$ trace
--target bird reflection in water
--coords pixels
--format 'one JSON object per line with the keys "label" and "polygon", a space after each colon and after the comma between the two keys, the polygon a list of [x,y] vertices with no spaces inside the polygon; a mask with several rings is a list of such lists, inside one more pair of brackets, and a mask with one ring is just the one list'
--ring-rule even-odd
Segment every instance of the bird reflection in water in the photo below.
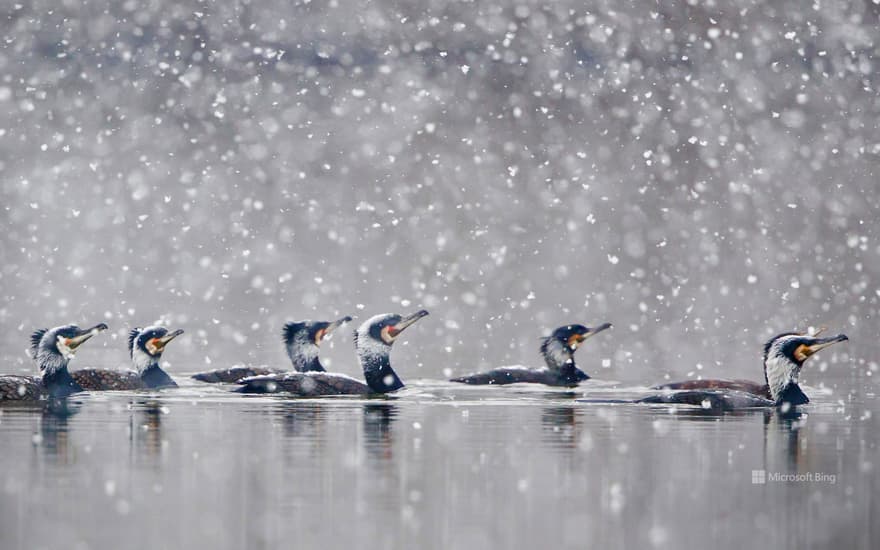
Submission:
{"label": "bird reflection in water", "polygon": [[328,434],[328,418],[332,415],[334,410],[325,404],[319,402],[313,403],[293,401],[283,402],[277,409],[272,412],[274,422],[282,428],[285,440],[293,444],[284,446],[285,460],[300,460],[304,457],[315,458],[321,457],[327,448]]}
{"label": "bird reflection in water", "polygon": [[132,413],[130,417],[130,445],[133,461],[137,462],[142,458],[154,464],[161,456],[163,449],[162,426],[162,416],[168,412],[168,408],[159,400],[138,400],[131,404]]}
{"label": "bird reflection in water", "polygon": [[35,435],[34,442],[38,443],[47,458],[58,464],[71,464],[76,460],[69,434],[69,420],[80,411],[81,403],[71,402],[67,399],[52,399],[42,404],[42,411],[39,436]]}
{"label": "bird reflection in water", "polygon": [[566,449],[575,449],[579,444],[579,429],[578,412],[573,406],[561,406],[557,407],[550,407],[542,409],[541,422],[546,429],[544,433],[544,439],[550,443]]}
{"label": "bird reflection in water", "polygon": [[807,436],[810,430],[806,429],[808,415],[796,409],[786,410],[775,408],[728,410],[723,411],[711,408],[703,409],[686,407],[674,410],[675,419],[702,422],[716,422],[720,420],[733,422],[742,421],[750,422],[749,417],[762,419],[764,449],[762,469],[767,472],[786,474],[797,474],[815,470],[818,457],[812,455]]}
{"label": "bird reflection in water", "polygon": [[364,405],[363,412],[364,446],[368,457],[377,461],[390,461],[393,457],[393,436],[392,425],[398,415],[397,405],[382,403],[369,403]]}
{"label": "bird reflection in water", "polygon": [[779,409],[765,412],[764,419],[764,467],[765,471],[794,474],[811,471],[814,467],[810,462],[810,458],[806,426],[808,415],[797,411],[782,412]]}
{"label": "bird reflection in water", "polygon": [[285,438],[300,438],[309,440],[319,443],[325,441],[326,437],[324,433],[326,413],[322,403],[299,403],[295,401],[291,403],[283,403],[279,411],[280,412]]}

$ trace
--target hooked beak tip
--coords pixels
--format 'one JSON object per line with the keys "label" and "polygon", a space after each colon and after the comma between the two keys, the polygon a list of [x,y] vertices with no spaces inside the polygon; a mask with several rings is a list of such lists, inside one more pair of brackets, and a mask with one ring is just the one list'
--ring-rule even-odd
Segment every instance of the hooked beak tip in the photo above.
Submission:
{"label": "hooked beak tip", "polygon": [[107,324],[101,323],[91,328],[83,330],[76,336],[67,340],[67,344],[71,350],[76,350],[81,345],[95,335],[103,331],[108,329]]}
{"label": "hooked beak tip", "polygon": [[835,343],[847,341],[850,339],[846,335],[841,333],[837,335],[825,338],[816,339],[818,345],[826,346]]}
{"label": "hooked beak tip", "polygon": [[422,309],[400,320],[397,324],[390,328],[393,336],[396,336],[405,329],[415,323],[415,322],[429,314],[427,310]]}
{"label": "hooked beak tip", "polygon": [[604,323],[600,325],[592,328],[591,328],[583,335],[584,339],[588,338],[598,333],[608,329],[612,328],[612,323]]}
{"label": "hooked beak tip", "polygon": [[350,316],[345,316],[330,324],[330,330],[332,330],[339,327],[344,324],[351,322],[354,319]]}
{"label": "hooked beak tip", "polygon": [[163,349],[167,344],[178,336],[185,332],[181,329],[176,330],[167,334],[163,337],[157,339],[158,341],[158,348]]}
{"label": "hooked beak tip", "polygon": [[337,329],[343,325],[351,321],[353,317],[346,316],[330,323],[324,328],[320,334],[319,341],[323,340],[327,338]]}

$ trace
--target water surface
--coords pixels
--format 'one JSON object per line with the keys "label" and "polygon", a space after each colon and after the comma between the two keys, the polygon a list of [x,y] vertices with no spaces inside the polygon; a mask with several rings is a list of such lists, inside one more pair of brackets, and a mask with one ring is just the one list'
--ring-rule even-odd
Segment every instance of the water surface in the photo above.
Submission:
{"label": "water surface", "polygon": [[[602,399],[631,396],[635,391],[604,384],[587,385],[576,392],[529,387],[475,388],[436,382],[416,382],[393,398],[300,400],[275,397],[247,397],[181,380],[187,386],[172,392],[83,394],[60,409],[4,407],[0,419],[0,490],[0,547],[8,549],[128,547],[132,548],[419,547],[676,547],[720,541],[731,549],[761,540],[764,547],[799,548],[842,544],[848,548],[873,548],[878,539],[877,398],[872,393],[843,403],[814,388],[814,404],[794,418],[763,410],[717,416],[691,410],[579,402],[585,394]],[[765,470],[766,484],[752,483],[755,470]],[[802,475],[784,482],[778,474]]]}

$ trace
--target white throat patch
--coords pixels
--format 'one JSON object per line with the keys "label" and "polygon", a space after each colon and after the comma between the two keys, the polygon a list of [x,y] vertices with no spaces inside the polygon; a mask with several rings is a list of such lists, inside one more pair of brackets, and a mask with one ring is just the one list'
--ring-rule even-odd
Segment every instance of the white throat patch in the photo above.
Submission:
{"label": "white throat patch", "polygon": [[549,336],[542,347],[542,353],[549,369],[559,369],[569,363],[573,363],[573,356],[566,347],[565,344],[554,338]]}
{"label": "white throat patch", "polygon": [[380,314],[374,316],[361,324],[356,332],[356,350],[362,366],[367,362],[388,357],[392,345],[375,339],[370,336],[370,329],[373,324],[388,316],[387,314]]}
{"label": "white throat patch", "polygon": [[66,343],[66,338],[60,335],[56,336],[56,346],[59,351],[64,358],[70,360],[74,355],[76,350],[69,347]]}
{"label": "white throat patch", "polygon": [[134,366],[139,373],[142,373],[153,365],[158,365],[161,354],[154,356],[152,356],[140,349],[140,348],[136,346],[132,352],[132,361]]}
{"label": "white throat patch", "polygon": [[768,351],[765,361],[765,373],[771,396],[774,400],[778,399],[785,387],[792,383],[797,383],[800,370],[800,366],[787,357],[782,352],[782,348],[785,343],[791,339],[800,337],[796,335],[788,337],[783,337],[776,340]]}
{"label": "white throat patch", "polygon": [[301,371],[304,369],[318,357],[320,349],[308,335],[308,331],[304,329],[295,334],[293,339],[287,345],[287,353],[296,371]]}

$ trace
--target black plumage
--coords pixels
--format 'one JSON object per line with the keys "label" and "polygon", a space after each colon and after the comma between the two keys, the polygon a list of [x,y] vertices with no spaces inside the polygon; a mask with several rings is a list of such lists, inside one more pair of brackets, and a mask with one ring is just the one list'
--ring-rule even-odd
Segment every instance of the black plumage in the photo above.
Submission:
{"label": "black plumage", "polygon": [[0,376],[0,401],[33,401],[43,399],[65,398],[84,389],[72,378],[68,370],[68,363],[82,344],[96,334],[107,329],[107,325],[102,323],[87,329],[81,329],[75,325],[68,325],[47,329],[36,330],[30,337],[30,353],[40,369],[40,377],[13,375]]}
{"label": "black plumage", "polygon": [[[328,337],[338,328],[353,318],[346,316],[333,322],[319,321],[303,321],[286,323],[282,329],[282,341],[295,372],[326,372],[320,361],[319,354],[321,342]],[[224,369],[219,369],[193,374],[191,378],[208,383],[236,383],[244,378],[285,373],[283,369],[264,367],[236,366]]]}
{"label": "black plumage", "polygon": [[152,326],[144,328],[136,328],[130,331],[128,339],[129,353],[136,371],[128,371],[86,368],[71,373],[74,380],[85,390],[100,391],[155,389],[171,387],[177,387],[176,383],[161,367],[159,362],[167,344],[181,334],[184,330],[169,331],[163,326]]}
{"label": "black plumage", "polygon": [[516,383],[531,383],[569,387],[574,386],[591,377],[576,366],[574,359],[574,354],[579,345],[588,338],[611,327],[609,322],[594,328],[589,328],[580,324],[566,325],[558,328],[549,336],[542,339],[540,350],[547,367],[536,369],[521,367],[500,367],[492,370],[451,379],[451,381],[473,385],[504,385]]}
{"label": "black plumage", "polygon": [[652,388],[664,392],[643,398],[639,402],[654,404],[682,404],[699,406],[706,409],[722,411],[761,407],[790,407],[809,403],[809,398],[798,385],[798,376],[805,361],[816,352],[835,343],[848,340],[847,336],[842,334],[826,338],[820,338],[799,333],[782,333],[770,339],[764,346],[763,363],[765,380],[764,384],[745,380],[705,379],[659,384]]}
{"label": "black plumage", "polygon": [[298,396],[309,397],[336,395],[361,395],[390,393],[405,386],[391,366],[390,357],[391,346],[402,331],[429,313],[423,309],[413,314],[404,317],[394,314],[379,314],[364,322],[355,333],[355,341],[356,351],[366,380],[366,384],[346,375],[326,372],[293,372],[247,378],[238,382],[243,386],[236,391],[244,393],[271,393],[284,392]]}

